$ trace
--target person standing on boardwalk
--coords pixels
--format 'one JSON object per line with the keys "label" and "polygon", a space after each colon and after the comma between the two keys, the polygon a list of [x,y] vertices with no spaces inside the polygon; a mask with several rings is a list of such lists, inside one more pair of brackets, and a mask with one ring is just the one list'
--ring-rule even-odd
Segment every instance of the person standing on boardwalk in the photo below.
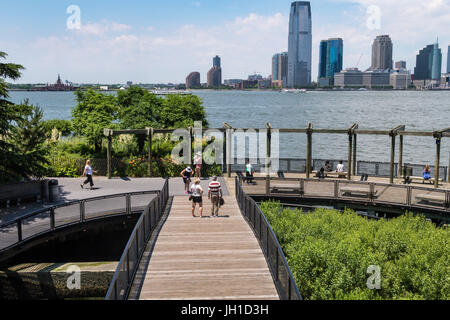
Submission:
{"label": "person standing on boardwalk", "polygon": [[183,181],[185,185],[185,194],[189,194],[190,191],[189,190],[191,179],[191,177],[193,172],[191,168],[189,166],[183,170],[180,175],[183,177]]}
{"label": "person standing on boardwalk", "polygon": [[93,172],[92,168],[90,164],[90,160],[87,160],[86,163],[82,176],[86,176],[87,179],[81,184],[81,188],[84,189],[84,185],[85,185],[88,183],[90,183],[90,189],[92,190],[94,185],[92,177]]}
{"label": "person standing on boardwalk", "polygon": [[343,161],[340,161],[338,165],[337,164],[336,172],[340,172],[340,173],[344,172],[345,168],[344,169]]}
{"label": "person standing on boardwalk", "polygon": [[192,199],[192,216],[195,217],[195,210],[197,202],[199,205],[199,210],[201,219],[202,217],[203,205],[202,200],[203,190],[200,184],[200,179],[196,178],[194,183],[191,187]]}
{"label": "person standing on boardwalk", "polygon": [[201,152],[199,152],[195,155],[194,159],[195,171],[195,175],[197,178],[201,178],[202,159],[202,157]]}
{"label": "person standing on boardwalk", "polygon": [[212,217],[216,216],[217,218],[220,205],[220,199],[223,197],[221,185],[219,181],[218,180],[217,176],[214,176],[211,183],[209,184],[208,191],[208,199],[210,199],[212,204],[212,211],[211,213]]}

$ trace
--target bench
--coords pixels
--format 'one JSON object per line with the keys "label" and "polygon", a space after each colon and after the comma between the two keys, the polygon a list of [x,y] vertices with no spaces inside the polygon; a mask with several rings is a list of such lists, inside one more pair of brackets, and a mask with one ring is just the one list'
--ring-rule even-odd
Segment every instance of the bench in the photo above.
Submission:
{"label": "bench", "polygon": [[271,184],[270,192],[273,193],[300,193],[301,191],[301,189],[299,185],[297,184],[291,184],[273,185]]}
{"label": "bench", "polygon": [[[340,190],[341,194],[342,192],[342,196],[349,195],[356,195],[369,197],[371,193],[370,188],[364,187],[360,187],[348,186],[346,187],[341,187]],[[377,191],[375,191],[374,194],[375,196],[377,193]]]}
{"label": "bench", "polygon": [[239,179],[240,180],[244,182],[251,183],[253,184],[254,177],[248,177],[248,178],[245,176],[239,171],[237,171],[237,175]]}
{"label": "bench", "polygon": [[422,201],[434,203],[438,203],[444,205],[446,200],[445,198],[445,194],[441,195],[440,195],[420,194],[418,195],[416,195],[415,198],[418,202]]}
{"label": "bench", "polygon": [[[324,172],[325,177],[334,178],[346,178],[348,174],[347,172],[338,172],[333,171],[329,172]],[[319,171],[312,171],[313,175],[316,177],[318,172]]]}
{"label": "bench", "polygon": [[[422,177],[414,176],[410,176],[409,178],[411,182],[415,181],[418,182],[422,182],[423,185],[425,182],[426,181],[431,183],[429,184],[434,184],[435,180],[435,178],[431,178],[427,180],[426,180]],[[442,180],[441,178],[437,181],[442,182],[443,182],[443,178]]]}

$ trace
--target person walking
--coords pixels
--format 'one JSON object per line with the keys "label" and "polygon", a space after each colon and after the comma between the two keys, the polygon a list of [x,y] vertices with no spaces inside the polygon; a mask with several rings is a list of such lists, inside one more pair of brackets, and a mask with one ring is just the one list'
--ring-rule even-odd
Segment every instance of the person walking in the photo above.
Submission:
{"label": "person walking", "polygon": [[189,194],[190,190],[189,191],[190,187],[191,178],[193,171],[189,165],[188,167],[183,170],[180,175],[183,177],[183,181],[185,185],[185,194]]}
{"label": "person walking", "polygon": [[85,185],[88,183],[90,184],[90,190],[92,190],[94,185],[92,177],[93,172],[92,168],[90,164],[90,160],[87,160],[86,163],[82,176],[86,176],[87,179],[80,185],[83,190]]}
{"label": "person walking", "polygon": [[195,213],[196,204],[198,203],[200,216],[202,218],[203,205],[202,200],[203,190],[200,184],[200,182],[201,182],[199,178],[196,178],[194,183],[191,187],[192,199],[192,216],[196,218]]}
{"label": "person walking", "polygon": [[247,184],[249,184],[253,182],[254,176],[254,169],[250,161],[251,160],[247,160],[246,169],[246,176],[245,180]]}
{"label": "person walking", "polygon": [[218,180],[217,176],[212,177],[212,181],[209,185],[208,190],[208,199],[210,199],[212,204],[212,209],[211,213],[212,217],[218,217],[218,215],[220,204],[220,199],[223,197],[221,185],[219,181]]}
{"label": "person walking", "polygon": [[197,153],[194,158],[195,174],[196,177],[200,179],[201,177],[202,160],[202,156],[201,152],[197,152]]}

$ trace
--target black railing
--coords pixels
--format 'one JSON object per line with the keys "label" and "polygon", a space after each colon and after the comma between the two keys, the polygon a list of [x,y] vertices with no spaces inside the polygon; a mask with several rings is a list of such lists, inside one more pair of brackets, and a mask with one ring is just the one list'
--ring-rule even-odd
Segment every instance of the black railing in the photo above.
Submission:
{"label": "black railing", "polygon": [[127,298],[142,256],[145,250],[148,241],[163,215],[169,196],[169,184],[167,178],[164,186],[158,196],[151,201],[144,211],[137,223],[124,250],[106,295],[105,300],[126,300]]}
{"label": "black railing", "polygon": [[281,300],[302,300],[302,297],[296,285],[295,281],[287,263],[286,259],[275,234],[265,216],[259,207],[253,199],[246,195],[239,180],[235,177],[235,186],[236,198],[242,213],[248,222],[259,242],[267,261],[276,287]]}
{"label": "black railing", "polygon": [[43,234],[57,230],[68,226],[86,222],[91,220],[100,219],[119,214],[129,214],[142,212],[156,195],[161,192],[158,190],[150,191],[126,193],[92,198],[74,201],[37,210],[0,225],[0,253],[4,252],[15,246],[20,245],[26,241],[30,241]]}

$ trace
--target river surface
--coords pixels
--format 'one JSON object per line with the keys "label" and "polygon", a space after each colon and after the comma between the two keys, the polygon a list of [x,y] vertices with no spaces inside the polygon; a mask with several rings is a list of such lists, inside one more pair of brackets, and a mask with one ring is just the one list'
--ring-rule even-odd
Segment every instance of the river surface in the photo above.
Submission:
{"label": "river surface", "polygon": [[[406,125],[406,130],[438,130],[450,127],[450,91],[435,92],[421,91],[362,91],[330,92],[284,93],[272,91],[216,91],[202,90],[193,92],[204,100],[203,101],[210,127],[222,127],[222,122],[227,122],[236,128],[264,128],[266,123],[270,122],[273,128],[304,128],[311,122],[314,128],[332,128],[341,129],[350,127],[353,123],[358,123],[360,129],[375,129],[388,130],[400,125]],[[43,108],[45,119],[71,119],[71,109],[76,105],[74,92],[10,92],[11,101],[18,103],[28,98],[30,103],[39,105]],[[328,159],[347,159],[348,144],[346,135],[334,135],[314,134],[313,139],[313,158]],[[358,160],[389,162],[390,158],[390,138],[386,136],[371,136],[359,135],[358,140]],[[404,161],[411,163],[429,163],[434,165],[435,153],[435,142],[433,138],[405,137],[404,146]],[[281,157],[305,158],[306,146],[306,136],[302,134],[280,134],[279,153]],[[443,139],[441,151],[441,165],[448,165],[450,148],[450,139]]]}

